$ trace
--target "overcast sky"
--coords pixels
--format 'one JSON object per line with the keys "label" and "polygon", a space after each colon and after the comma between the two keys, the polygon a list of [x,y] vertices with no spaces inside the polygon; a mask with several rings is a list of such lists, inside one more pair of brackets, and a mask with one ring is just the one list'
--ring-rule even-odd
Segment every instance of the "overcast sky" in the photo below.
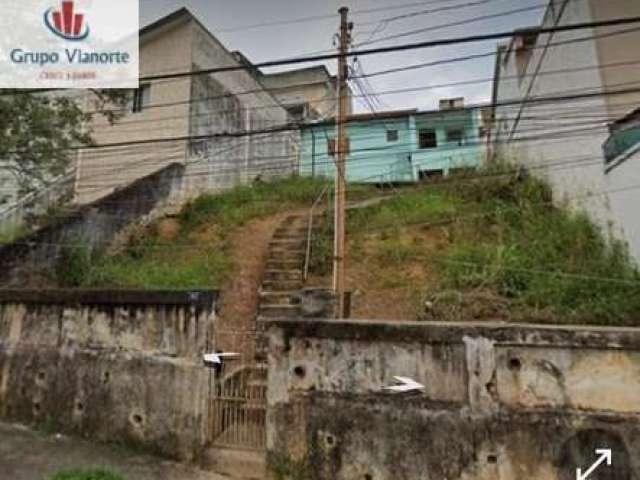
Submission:
{"label": "overcast sky", "polygon": [[[254,63],[270,60],[314,53],[331,49],[339,23],[338,8],[343,5],[350,7],[350,18],[354,23],[354,44],[374,40],[365,47],[393,45],[475,34],[505,31],[539,24],[548,0],[272,0],[141,0],[141,27],[181,7],[188,7],[229,50],[240,50]],[[473,85],[426,89],[424,87],[492,77],[494,57],[487,57],[470,61],[420,69],[368,78],[372,90],[378,92],[419,87],[421,91],[381,95],[382,109],[411,108],[429,109],[437,108],[437,99],[464,95],[468,104],[490,100],[491,82]],[[363,57],[359,60],[365,72],[370,74],[381,70],[460,56],[491,52],[495,50],[496,42],[484,42],[458,46],[416,50]],[[441,27],[434,30],[383,40],[387,36],[400,35],[414,30]],[[523,9],[529,10],[489,19],[482,17]],[[476,18],[474,23],[454,26],[444,25]],[[358,111],[365,111],[367,106],[357,101],[355,105]],[[335,73],[335,60],[326,63],[331,72]],[[381,25],[380,20],[401,16]],[[275,25],[259,26],[255,25],[274,22],[282,22]],[[304,17],[315,17],[307,20],[295,21]]]}

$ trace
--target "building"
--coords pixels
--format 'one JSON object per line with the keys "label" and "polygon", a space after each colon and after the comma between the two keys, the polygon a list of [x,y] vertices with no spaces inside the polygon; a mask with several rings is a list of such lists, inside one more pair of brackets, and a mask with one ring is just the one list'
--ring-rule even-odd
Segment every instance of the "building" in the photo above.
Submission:
{"label": "building", "polygon": [[640,199],[640,107],[633,112],[612,124],[610,128],[611,133],[604,145],[605,163],[605,188],[609,192],[611,207],[630,247],[630,251],[636,259],[640,259],[640,224],[638,212],[638,206]]}
{"label": "building", "polygon": [[[75,193],[78,204],[90,202],[173,162],[185,162],[188,193],[226,188],[255,178],[290,174],[297,169],[297,132],[290,131],[268,132],[288,125],[288,112],[271,93],[264,88],[250,69],[242,68],[237,70],[144,82],[132,93],[127,114],[112,125],[99,115],[92,126],[97,145],[130,144],[111,148],[88,149],[81,152],[77,163]],[[140,30],[140,78],[171,72],[193,72],[225,66],[246,66],[229,51],[185,7]],[[242,135],[246,131],[264,131],[268,133]],[[214,137],[218,134],[238,134],[234,137]],[[137,144],[151,139],[159,141]]]}
{"label": "building", "polygon": [[[301,69],[268,74],[261,73],[259,77],[260,82],[265,86],[288,111],[292,121],[305,122],[312,120],[331,118],[337,113],[338,103],[338,78],[330,74],[325,66],[316,66]],[[347,93],[350,99],[349,104],[349,113],[351,113],[352,93],[350,87]]]}
{"label": "building", "polygon": [[[441,110],[421,112],[417,110],[391,111],[372,114],[356,114],[348,117],[347,133],[349,146],[349,153],[346,168],[346,180],[352,182],[379,183],[412,182],[433,177],[441,177],[462,169],[476,168],[484,155],[480,110],[463,107],[463,100],[459,99],[453,103],[446,101],[441,104]],[[301,174],[312,176],[330,176],[334,174],[335,140],[335,120],[315,122],[302,128],[300,168]]]}
{"label": "building", "polygon": [[[640,32],[635,24],[605,28],[586,28],[572,31],[543,33],[536,27],[516,31],[511,41],[498,46],[495,68],[492,121],[488,139],[489,159],[503,159],[528,166],[530,171],[547,179],[557,201],[565,201],[573,208],[586,210],[597,223],[628,240],[633,254],[640,259],[640,239],[634,239],[631,233],[640,229],[640,216],[629,218],[621,204],[640,191],[620,193],[620,189],[628,187],[626,171],[632,167],[628,161],[613,169],[607,165],[603,148],[610,135],[610,127],[640,106],[640,67],[637,47],[640,43]],[[640,15],[640,3],[636,0],[551,0],[540,26],[544,28],[636,16]],[[633,203],[637,204],[640,196],[635,196]]]}

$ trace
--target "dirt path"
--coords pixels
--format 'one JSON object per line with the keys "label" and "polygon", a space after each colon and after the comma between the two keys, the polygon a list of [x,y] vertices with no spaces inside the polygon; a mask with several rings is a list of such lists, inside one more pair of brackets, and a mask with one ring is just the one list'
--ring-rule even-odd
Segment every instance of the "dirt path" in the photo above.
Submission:
{"label": "dirt path", "polygon": [[17,426],[0,423],[0,479],[13,480],[48,480],[54,474],[62,469],[93,468],[100,467],[109,469],[122,475],[125,480],[223,480],[227,478],[157,458],[133,453],[127,450],[117,447],[91,443],[83,440],[61,436],[49,436]]}
{"label": "dirt path", "polygon": [[269,248],[269,243],[275,231],[283,220],[290,215],[299,213],[302,211],[288,211],[250,222],[231,237],[231,241],[233,245],[233,260],[235,267],[232,278],[222,287],[221,305],[218,315],[216,334],[216,348],[222,350],[242,353],[247,359],[253,358],[257,308],[259,297],[259,288],[261,283]]}

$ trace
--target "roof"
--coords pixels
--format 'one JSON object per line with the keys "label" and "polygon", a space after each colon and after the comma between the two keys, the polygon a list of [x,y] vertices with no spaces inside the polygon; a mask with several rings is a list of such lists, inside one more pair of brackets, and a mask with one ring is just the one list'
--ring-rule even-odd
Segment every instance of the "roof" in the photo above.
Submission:
{"label": "roof", "polygon": [[406,110],[401,110],[378,112],[374,113],[354,114],[348,116],[348,121],[360,121],[377,120],[399,118],[403,118],[412,115],[418,114],[418,109],[404,109]]}
{"label": "roof", "polygon": [[[446,110],[437,110],[421,111],[417,109],[411,109],[387,111],[374,113],[354,114],[348,116],[346,121],[351,122],[397,119],[413,116],[419,117],[424,116],[446,116],[450,117],[456,113],[467,113],[477,109],[477,107],[459,107]],[[330,119],[322,120],[302,125],[302,127],[310,127],[328,125],[335,125],[335,117]]]}
{"label": "roof", "polygon": [[184,7],[177,10],[142,28],[139,32],[140,36],[146,35],[162,27],[170,24],[182,18],[187,19],[198,19],[192,14],[188,8]]}

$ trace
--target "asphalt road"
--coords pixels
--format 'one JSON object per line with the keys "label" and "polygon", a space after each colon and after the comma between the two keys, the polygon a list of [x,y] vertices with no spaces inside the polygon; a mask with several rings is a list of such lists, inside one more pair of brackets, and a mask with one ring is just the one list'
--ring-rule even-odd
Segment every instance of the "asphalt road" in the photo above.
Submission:
{"label": "asphalt road", "polygon": [[0,423],[0,479],[13,480],[48,480],[53,474],[62,469],[79,468],[105,467],[119,473],[127,480],[222,480],[226,478],[149,456],[140,455],[117,447],[92,443],[83,440],[56,435],[47,435],[29,430],[24,427]]}

